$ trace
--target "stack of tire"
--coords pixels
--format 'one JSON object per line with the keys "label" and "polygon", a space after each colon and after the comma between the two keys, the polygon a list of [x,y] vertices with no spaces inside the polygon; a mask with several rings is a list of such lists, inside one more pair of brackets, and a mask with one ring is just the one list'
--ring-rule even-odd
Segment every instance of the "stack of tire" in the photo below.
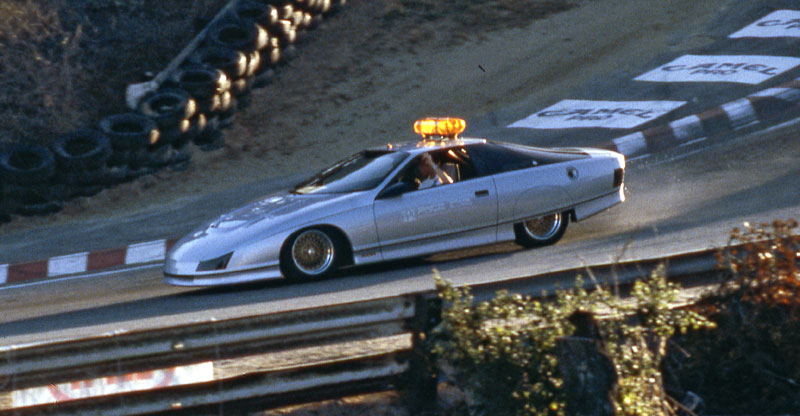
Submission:
{"label": "stack of tire", "polygon": [[275,68],[292,55],[299,34],[320,24],[324,15],[338,11],[347,0],[240,0],[231,14],[209,27],[202,47],[195,51],[173,77],[158,90],[143,98],[135,112],[110,115],[100,120],[96,128],[81,129],[57,136],[50,147],[22,143],[0,146],[0,223],[7,221],[11,215],[41,215],[58,211],[66,199],[94,195],[106,187],[147,174],[168,166],[176,170],[185,167],[191,159],[191,149],[195,146],[203,150],[219,149],[224,143],[220,130],[230,125],[236,109],[247,106],[252,88],[265,85],[273,78]]}
{"label": "stack of tire", "polygon": [[12,144],[3,147],[0,151],[0,190],[2,190],[0,198],[0,222],[9,219],[9,214],[30,215],[37,215],[55,212],[62,208],[58,202],[54,202],[54,188],[51,183],[55,172],[55,163],[53,155],[48,148],[36,145],[20,144]]}
{"label": "stack of tire", "polygon": [[60,135],[52,143],[50,148],[54,156],[56,169],[51,184],[53,188],[51,195],[54,202],[81,196],[93,196],[109,185],[109,172],[107,163],[112,153],[111,145],[109,139],[98,130],[90,129],[82,129]]}

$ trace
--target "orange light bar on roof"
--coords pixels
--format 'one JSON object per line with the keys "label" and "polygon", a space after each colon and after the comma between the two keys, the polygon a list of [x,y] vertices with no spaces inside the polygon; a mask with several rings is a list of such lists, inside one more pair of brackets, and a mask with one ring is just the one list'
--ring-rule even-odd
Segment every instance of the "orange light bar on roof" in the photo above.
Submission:
{"label": "orange light bar on roof", "polygon": [[443,118],[426,118],[418,120],[414,123],[414,129],[415,133],[419,134],[426,138],[430,136],[434,136],[454,138],[465,130],[466,124],[465,120],[459,118],[445,117]]}

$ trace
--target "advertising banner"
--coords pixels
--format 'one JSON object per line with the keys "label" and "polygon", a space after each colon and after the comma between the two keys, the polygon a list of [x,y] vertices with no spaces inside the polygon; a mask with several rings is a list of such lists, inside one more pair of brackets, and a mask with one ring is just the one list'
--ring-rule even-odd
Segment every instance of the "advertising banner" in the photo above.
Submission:
{"label": "advertising banner", "polygon": [[128,374],[123,376],[107,377],[25,389],[12,392],[12,399],[13,407],[21,407],[60,402],[134,391],[150,390],[164,387],[210,381],[214,379],[213,366],[212,361],[203,363],[145,372]]}
{"label": "advertising banner", "polygon": [[632,128],[660,117],[686,103],[682,101],[605,101],[573,100],[567,99],[507,126],[513,128],[550,129],[585,128],[598,128],[621,129]]}
{"label": "advertising banner", "polygon": [[731,38],[765,38],[788,37],[800,38],[800,11],[790,10],[780,10],[773,12],[729,36]]}
{"label": "advertising banner", "polygon": [[800,65],[800,58],[752,55],[731,56],[727,55],[715,56],[685,55],[667,64],[639,76],[634,80],[654,82],[729,82],[749,84],[758,84]]}

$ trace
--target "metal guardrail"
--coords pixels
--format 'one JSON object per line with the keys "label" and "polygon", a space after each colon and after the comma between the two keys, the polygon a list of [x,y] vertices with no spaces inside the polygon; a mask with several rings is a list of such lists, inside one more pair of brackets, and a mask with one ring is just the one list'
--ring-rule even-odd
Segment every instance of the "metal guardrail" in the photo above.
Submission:
{"label": "metal guardrail", "polygon": [[[438,310],[430,308],[434,293],[427,291],[396,297],[184,326],[109,335],[86,339],[6,349],[0,352],[0,392],[97,377],[108,377],[212,360],[240,358],[268,352],[289,351],[315,346],[332,345],[349,341],[363,341],[400,334],[409,334],[413,340],[410,347],[399,350],[331,360],[274,371],[257,372],[210,382],[99,397],[4,411],[0,414],[97,415],[124,415],[180,411],[208,406],[223,406],[227,409],[245,403],[257,402],[268,407],[282,404],[314,401],[332,394],[339,397],[350,392],[379,391],[395,386],[401,377],[413,380],[417,388],[426,388],[424,375],[419,375],[420,336],[438,320]],[[667,263],[670,278],[685,285],[704,284],[715,278],[720,272],[712,249],[663,258],[616,264],[601,265],[473,286],[472,290],[478,300],[489,297],[500,289],[537,296],[570,286],[578,274],[586,275],[589,269],[596,280],[628,285],[661,263]]]}

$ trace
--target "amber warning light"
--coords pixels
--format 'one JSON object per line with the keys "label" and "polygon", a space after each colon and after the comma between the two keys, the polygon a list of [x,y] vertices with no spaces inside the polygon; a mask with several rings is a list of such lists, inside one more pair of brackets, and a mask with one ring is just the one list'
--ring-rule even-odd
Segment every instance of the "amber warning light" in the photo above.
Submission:
{"label": "amber warning light", "polygon": [[425,138],[432,136],[440,137],[457,138],[457,135],[461,133],[465,130],[466,124],[465,120],[458,118],[447,117],[445,118],[426,118],[418,120],[414,123],[414,132],[421,135]]}

